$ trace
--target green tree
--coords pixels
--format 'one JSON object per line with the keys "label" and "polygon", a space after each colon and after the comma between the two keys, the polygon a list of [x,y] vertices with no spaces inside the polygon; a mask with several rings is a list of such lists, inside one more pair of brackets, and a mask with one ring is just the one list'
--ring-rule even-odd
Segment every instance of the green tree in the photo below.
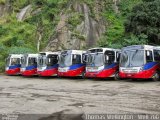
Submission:
{"label": "green tree", "polygon": [[143,0],[143,2],[142,3],[137,5],[134,7],[133,8],[130,15],[128,17],[126,22],[125,23],[125,32],[128,33],[132,33],[137,36],[138,36],[142,34],[148,35],[147,36],[149,40],[148,42],[154,44],[160,44],[160,11],[160,0]]}

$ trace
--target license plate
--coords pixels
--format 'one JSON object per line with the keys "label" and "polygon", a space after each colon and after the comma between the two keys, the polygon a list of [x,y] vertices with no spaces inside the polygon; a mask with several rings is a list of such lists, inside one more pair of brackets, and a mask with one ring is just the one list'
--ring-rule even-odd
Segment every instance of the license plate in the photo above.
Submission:
{"label": "license plate", "polygon": [[58,72],[67,72],[67,69],[63,68],[65,69],[62,68],[58,70],[60,71]]}
{"label": "license plate", "polygon": [[88,68],[88,71],[93,72],[98,70],[98,67],[94,67],[92,68]]}
{"label": "license plate", "polygon": [[25,71],[25,68],[21,68],[21,72]]}

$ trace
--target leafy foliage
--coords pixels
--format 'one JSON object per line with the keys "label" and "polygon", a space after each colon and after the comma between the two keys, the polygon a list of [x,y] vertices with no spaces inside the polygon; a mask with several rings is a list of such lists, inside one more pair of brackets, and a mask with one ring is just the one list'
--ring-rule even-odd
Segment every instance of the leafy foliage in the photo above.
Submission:
{"label": "leafy foliage", "polygon": [[126,33],[132,33],[138,36],[142,34],[144,34],[148,36],[149,41],[148,41],[149,43],[160,44],[160,29],[159,31],[160,25],[160,1],[158,0],[143,0],[144,2],[140,4],[135,6],[131,12],[131,13],[128,17],[126,22],[125,23],[125,29]]}
{"label": "leafy foliage", "polygon": [[33,53],[35,52],[31,49],[23,47],[12,47],[8,49],[8,53],[13,54],[20,54],[29,53]]}
{"label": "leafy foliage", "polygon": [[80,24],[83,19],[83,15],[76,12],[75,12],[69,17],[68,21],[67,21],[71,28],[72,29],[74,29],[76,26]]}
{"label": "leafy foliage", "polygon": [[5,4],[5,0],[0,0],[0,4]]}
{"label": "leafy foliage", "polygon": [[[67,3],[68,0],[18,0],[12,0],[11,3],[13,11],[9,14],[0,19],[0,48],[1,52],[0,57],[0,64],[3,69],[4,67],[4,61],[6,57],[9,53],[21,53],[36,52],[37,39],[37,32],[39,32],[42,36],[40,47],[41,50],[45,47],[48,42],[49,38],[54,31],[56,25],[59,19],[59,17],[58,16],[62,9]],[[32,13],[31,11],[32,16],[30,16],[24,21],[19,22],[16,17],[17,13],[23,8],[31,3],[32,7]],[[0,0],[0,4],[4,3],[4,5],[6,1]]]}
{"label": "leafy foliage", "polygon": [[[119,13],[115,13],[114,9],[110,6],[112,5],[106,6],[106,9],[102,14],[106,20],[107,22],[108,20],[109,25],[104,35],[100,38],[99,43],[100,46],[103,47],[109,47],[120,48],[124,46],[133,44],[137,44],[137,43],[141,44],[145,43],[143,41],[139,42],[138,42],[139,40],[139,37],[134,36],[134,38],[132,35],[128,34],[125,33],[125,28],[124,24],[127,17],[130,13],[131,12],[133,7],[139,3],[141,3],[141,0],[121,0],[119,4],[118,5],[119,9]],[[134,42],[129,42],[132,41]],[[123,44],[124,43],[126,44]]]}

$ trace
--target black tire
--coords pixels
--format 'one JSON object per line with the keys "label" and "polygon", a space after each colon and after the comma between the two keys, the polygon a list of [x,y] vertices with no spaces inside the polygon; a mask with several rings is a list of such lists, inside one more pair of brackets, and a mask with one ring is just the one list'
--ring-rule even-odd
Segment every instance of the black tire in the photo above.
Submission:
{"label": "black tire", "polygon": [[85,79],[85,72],[83,72],[81,78],[84,79]]}
{"label": "black tire", "polygon": [[157,72],[153,75],[152,80],[155,81],[159,81],[160,77],[158,72]]}
{"label": "black tire", "polygon": [[114,80],[120,80],[119,72],[116,72],[114,76]]}

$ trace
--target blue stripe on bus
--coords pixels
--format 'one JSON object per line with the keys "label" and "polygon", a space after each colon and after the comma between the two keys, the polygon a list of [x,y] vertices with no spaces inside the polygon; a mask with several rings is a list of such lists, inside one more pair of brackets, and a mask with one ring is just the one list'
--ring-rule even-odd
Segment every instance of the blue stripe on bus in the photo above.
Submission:
{"label": "blue stripe on bus", "polygon": [[17,65],[13,65],[9,66],[9,69],[13,69],[20,68],[22,66],[19,64]]}
{"label": "blue stripe on bus", "polygon": [[54,64],[56,65],[50,66],[46,68],[47,70],[50,69],[58,68],[58,64]]}
{"label": "blue stripe on bus", "polygon": [[144,65],[143,70],[147,70],[155,66],[156,65],[158,65],[158,62],[150,62],[148,63],[147,63]]}
{"label": "blue stripe on bus", "polygon": [[115,63],[105,66],[104,70],[116,67],[117,65],[117,63]]}
{"label": "blue stripe on bus", "polygon": [[75,64],[71,66],[70,65],[70,70],[74,70],[79,68],[85,66],[85,64]]}
{"label": "blue stripe on bus", "polygon": [[28,66],[27,65],[26,70],[31,70],[37,68],[37,66]]}

